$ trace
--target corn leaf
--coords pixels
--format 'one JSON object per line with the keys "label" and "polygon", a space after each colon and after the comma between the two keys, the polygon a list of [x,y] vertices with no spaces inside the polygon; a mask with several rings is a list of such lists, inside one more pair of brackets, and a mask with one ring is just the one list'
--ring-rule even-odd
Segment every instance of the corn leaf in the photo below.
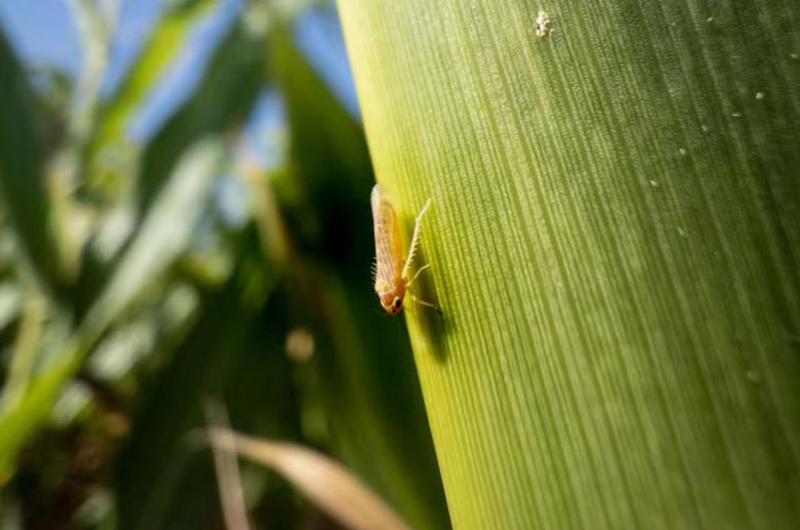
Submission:
{"label": "corn leaf", "polygon": [[130,213],[136,221],[129,236],[119,245],[120,249],[108,263],[92,255],[84,267],[75,292],[79,302],[79,314],[84,314],[95,301],[113,273],[126,249],[132,245],[143,222],[184,153],[198,142],[208,137],[225,135],[243,122],[255,101],[263,76],[265,23],[247,26],[238,18],[215,51],[198,86],[186,102],[167,120],[142,152],[135,187],[130,191],[134,196],[126,198],[126,204],[133,203]]}
{"label": "corn leaf", "polygon": [[148,39],[143,49],[139,54],[134,64],[112,97],[104,104],[100,114],[99,122],[90,147],[91,177],[90,186],[108,185],[112,182],[102,182],[110,177],[103,162],[105,159],[118,160],[124,150],[132,147],[126,128],[130,122],[177,56],[198,20],[208,13],[216,4],[216,0],[196,0],[171,5]]}
{"label": "corn leaf", "polygon": [[[257,317],[274,284],[274,278],[262,277],[264,272],[254,258],[258,251],[255,237],[248,229],[243,237],[241,254],[233,274],[222,287],[203,292],[200,306],[204,309],[189,334],[172,355],[169,364],[147,385],[134,418],[134,435],[123,449],[117,469],[117,489],[120,529],[196,528],[209,520],[217,511],[214,474],[208,454],[190,443],[192,430],[204,426],[202,405],[208,398],[220,395],[227,387],[240,385],[245,373],[259,375],[262,387],[271,375],[280,380],[279,372],[272,373],[268,370],[253,371],[253,357],[264,357],[265,353],[250,340],[257,329]],[[265,418],[275,417],[277,410],[261,407],[260,414]],[[230,412],[236,417],[242,410],[235,404]],[[276,403],[288,402],[284,396],[277,396]],[[253,292],[253,282],[261,286]],[[286,384],[276,386],[285,390]]]}
{"label": "corn leaf", "polygon": [[57,244],[53,235],[50,202],[43,172],[45,154],[37,132],[37,125],[30,120],[34,114],[34,95],[26,76],[4,34],[0,32],[0,119],[0,197],[4,202],[4,207],[15,228],[17,235],[36,271],[45,279],[52,283],[61,281],[62,272],[59,268]]}
{"label": "corn leaf", "polygon": [[64,345],[63,353],[31,384],[29,389],[16,405],[4,411],[0,419],[0,483],[8,479],[13,471],[14,457],[23,445],[49,418],[53,405],[66,384],[82,366],[87,356],[113,323],[147,293],[145,287],[155,285],[185,247],[204,205],[203,199],[221,156],[223,146],[213,140],[205,140],[187,153],[144,222],[137,238],[123,257],[111,280],[90,310],[69,344]]}
{"label": "corn leaf", "polygon": [[224,451],[231,451],[266,466],[279,473],[294,485],[312,502],[345,527],[355,530],[411,530],[407,524],[345,468],[325,455],[296,444],[258,439],[238,434],[226,429],[216,428],[210,430],[211,444]]}
{"label": "corn leaf", "polygon": [[162,127],[150,143],[143,158],[137,201],[141,209],[145,209],[156,195],[183,150],[201,137],[210,134],[222,134],[245,120],[258,94],[264,74],[266,23],[260,20],[248,22],[240,18],[228,32],[207,66],[205,74],[195,92]]}
{"label": "corn leaf", "polygon": [[159,278],[186,249],[196,224],[205,210],[212,179],[216,176],[223,158],[225,143],[217,138],[207,138],[186,150],[172,177],[162,190],[143,221],[135,239],[113,271],[111,279],[86,316],[84,325],[87,331],[93,334],[106,328],[143,293],[146,287],[156,285]]}
{"label": "corn leaf", "polygon": [[432,263],[429,284],[417,293],[441,303],[443,318],[421,307],[409,307],[407,319],[454,527],[460,529],[592,528],[596,529],[689,528],[790,529],[800,521],[800,246],[800,5],[796,2],[675,2],[554,0],[541,5],[511,0],[378,2],[353,0],[339,2],[376,174],[409,222],[429,197],[433,204],[423,223],[420,262]]}

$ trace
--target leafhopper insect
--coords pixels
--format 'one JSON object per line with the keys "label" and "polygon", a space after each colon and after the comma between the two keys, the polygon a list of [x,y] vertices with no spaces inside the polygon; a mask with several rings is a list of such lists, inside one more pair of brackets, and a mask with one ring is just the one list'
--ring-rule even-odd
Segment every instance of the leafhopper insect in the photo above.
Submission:
{"label": "leafhopper insect", "polygon": [[376,184],[371,192],[371,204],[376,252],[375,275],[375,291],[384,310],[390,315],[398,314],[402,310],[406,293],[416,303],[441,311],[436,305],[417,298],[409,290],[419,276],[430,265],[425,265],[417,270],[413,277],[409,277],[410,269],[419,241],[421,220],[430,205],[430,198],[425,204],[416,217],[413,233],[407,255],[402,254],[404,250],[402,238],[400,221],[390,199],[380,186]]}

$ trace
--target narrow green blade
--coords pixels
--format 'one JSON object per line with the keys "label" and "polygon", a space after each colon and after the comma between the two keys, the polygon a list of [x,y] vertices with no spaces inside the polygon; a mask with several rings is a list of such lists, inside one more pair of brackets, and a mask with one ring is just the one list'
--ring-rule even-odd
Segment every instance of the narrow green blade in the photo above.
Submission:
{"label": "narrow green blade", "polygon": [[17,238],[26,251],[35,269],[47,280],[57,281],[61,276],[56,242],[53,237],[50,202],[43,172],[45,157],[35,125],[32,120],[35,113],[32,105],[34,96],[25,74],[4,34],[0,30],[0,196],[16,230]]}

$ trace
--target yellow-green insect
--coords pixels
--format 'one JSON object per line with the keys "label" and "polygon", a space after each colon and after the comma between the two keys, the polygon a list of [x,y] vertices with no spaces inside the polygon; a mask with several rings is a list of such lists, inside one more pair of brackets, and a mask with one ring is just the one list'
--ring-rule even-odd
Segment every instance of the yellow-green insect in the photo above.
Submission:
{"label": "yellow-green insect", "polygon": [[[419,241],[421,219],[430,205],[430,198],[425,204],[416,217],[413,233],[407,256],[404,258],[400,221],[389,198],[379,185],[375,185],[371,194],[371,204],[376,251],[375,290],[381,305],[386,312],[392,316],[402,311],[405,295],[422,271],[430,266],[425,265],[417,270],[413,277],[409,278],[410,269]],[[412,293],[408,292],[411,299],[417,303],[441,311],[436,305],[416,298]]]}

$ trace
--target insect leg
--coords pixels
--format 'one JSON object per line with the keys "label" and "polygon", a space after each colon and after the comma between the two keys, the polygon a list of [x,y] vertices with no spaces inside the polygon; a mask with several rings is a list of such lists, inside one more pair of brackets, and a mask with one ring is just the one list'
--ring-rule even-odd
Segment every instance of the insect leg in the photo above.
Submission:
{"label": "insect leg", "polygon": [[406,287],[411,287],[411,286],[416,280],[420,274],[420,273],[429,268],[430,268],[430,264],[427,264],[419,268],[412,278],[406,283]]}
{"label": "insect leg", "polygon": [[421,225],[421,220],[431,203],[431,199],[428,199],[425,204],[416,217],[415,224],[408,254],[402,272],[402,277],[407,279],[409,270],[415,254],[418,245]]}
{"label": "insect leg", "polygon": [[442,309],[438,306],[430,302],[425,301],[418,298],[414,295],[412,293],[408,293],[408,296],[416,303],[433,309],[439,313],[439,315],[443,313]]}

